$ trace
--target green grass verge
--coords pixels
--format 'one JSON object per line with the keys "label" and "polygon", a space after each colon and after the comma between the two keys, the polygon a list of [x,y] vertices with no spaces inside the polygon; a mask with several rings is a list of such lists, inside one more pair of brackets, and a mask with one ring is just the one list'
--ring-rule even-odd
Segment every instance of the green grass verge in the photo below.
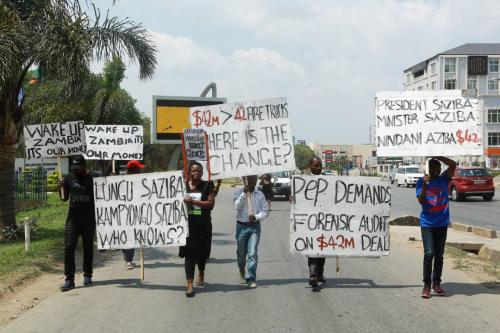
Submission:
{"label": "green grass verge", "polygon": [[0,296],[6,288],[20,283],[29,278],[34,277],[45,271],[50,271],[54,266],[54,264],[62,260],[63,250],[64,228],[68,205],[60,200],[57,193],[51,193],[48,197],[48,204],[44,207],[18,213],[16,216],[18,222],[23,220],[26,217],[37,217],[37,228],[36,233],[33,237],[29,251],[25,253],[24,244],[24,240],[13,242],[0,242]]}

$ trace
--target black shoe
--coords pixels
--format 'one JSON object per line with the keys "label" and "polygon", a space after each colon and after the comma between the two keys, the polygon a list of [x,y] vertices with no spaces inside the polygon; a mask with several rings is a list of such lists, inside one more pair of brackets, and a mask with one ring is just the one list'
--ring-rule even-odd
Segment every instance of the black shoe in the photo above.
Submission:
{"label": "black shoe", "polygon": [[326,281],[326,278],[322,275],[318,280],[318,282],[323,283],[327,282]]}
{"label": "black shoe", "polygon": [[64,285],[60,287],[60,290],[63,292],[71,290],[75,288],[75,285],[74,280],[65,280],[65,281]]}
{"label": "black shoe", "polygon": [[318,287],[318,282],[316,278],[314,277],[310,277],[309,282],[309,284],[313,289]]}
{"label": "black shoe", "polygon": [[84,280],[83,285],[87,287],[87,286],[91,286],[92,285],[92,281],[91,277],[87,276],[84,276]]}
{"label": "black shoe", "polygon": [[194,290],[189,291],[191,292],[187,292],[185,293],[186,297],[191,298],[195,296],[195,294]]}

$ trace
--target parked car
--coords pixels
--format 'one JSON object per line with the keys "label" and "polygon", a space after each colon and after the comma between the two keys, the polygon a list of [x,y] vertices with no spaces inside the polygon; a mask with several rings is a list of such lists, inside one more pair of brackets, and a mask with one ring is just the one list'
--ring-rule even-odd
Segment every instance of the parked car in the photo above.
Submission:
{"label": "parked car", "polygon": [[291,194],[291,174],[287,171],[283,171],[281,172],[273,173],[271,178],[273,185],[273,194],[276,195],[283,195],[288,200]]}
{"label": "parked car", "polygon": [[482,196],[485,201],[491,201],[495,193],[495,187],[493,182],[493,178],[485,168],[473,167],[468,168],[462,167],[458,167],[449,185],[449,190],[452,200],[457,201],[461,201],[470,196]]}
{"label": "parked car", "polygon": [[323,175],[334,175],[334,172],[331,170],[324,170],[323,173]]}
{"label": "parked car", "polygon": [[406,187],[412,186],[416,186],[416,182],[421,178],[423,177],[423,173],[421,172],[420,171],[418,166],[413,166],[409,165],[407,166],[402,166],[398,167],[398,168],[395,175],[395,182],[397,186],[403,185]]}

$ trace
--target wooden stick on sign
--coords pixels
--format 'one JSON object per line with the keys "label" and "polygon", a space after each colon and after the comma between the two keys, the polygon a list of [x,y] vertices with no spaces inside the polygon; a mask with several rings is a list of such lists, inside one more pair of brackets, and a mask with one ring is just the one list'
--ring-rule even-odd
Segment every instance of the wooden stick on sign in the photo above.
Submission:
{"label": "wooden stick on sign", "polygon": [[144,281],[144,274],[145,276],[144,271],[144,249],[142,246],[141,248],[140,260],[141,268],[141,280]]}
{"label": "wooden stick on sign", "polygon": [[336,258],[336,275],[339,276],[340,270],[340,260],[338,256]]}
{"label": "wooden stick on sign", "polygon": [[112,175],[116,175],[116,165],[115,160],[112,160]]}
{"label": "wooden stick on sign", "polygon": [[[62,183],[63,177],[62,179],[61,162],[60,156],[57,156],[57,165],[59,177],[59,181],[61,181]],[[64,198],[64,185],[60,187],[60,190],[61,198]]]}

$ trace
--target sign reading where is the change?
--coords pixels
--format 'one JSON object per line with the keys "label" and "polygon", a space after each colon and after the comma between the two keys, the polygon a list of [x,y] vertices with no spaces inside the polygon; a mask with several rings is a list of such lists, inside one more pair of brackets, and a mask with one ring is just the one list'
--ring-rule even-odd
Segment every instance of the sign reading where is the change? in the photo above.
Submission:
{"label": "sign reading where is the change?", "polygon": [[143,127],[138,125],[85,125],[86,139],[86,158],[100,160],[143,160],[143,144],[144,142]]}
{"label": "sign reading where is the change?", "polygon": [[288,106],[286,98],[276,98],[264,100],[208,106],[190,107],[190,116],[192,128],[205,130],[208,137],[210,172],[211,179],[218,179],[289,170],[295,170],[295,162]]}
{"label": "sign reading where is the change?", "polygon": [[74,122],[41,124],[24,126],[23,132],[25,143],[25,155],[27,159],[36,158],[45,158],[84,154],[86,149],[84,122],[80,121],[72,121]]}
{"label": "sign reading where is the change?", "polygon": [[389,254],[390,241],[389,236],[389,223],[391,196],[391,185],[374,177],[345,177],[323,176],[294,176],[292,182],[292,193],[294,200],[291,205],[290,220],[290,248],[292,253],[314,256],[358,256],[375,257]]}
{"label": "sign reading where is the change?", "polygon": [[463,97],[460,90],[446,90],[444,91],[388,91],[376,93],[375,110],[375,140],[377,148],[377,155],[381,157],[404,156],[440,156],[483,155],[483,134],[481,128],[481,115],[478,98]]}
{"label": "sign reading where is the change?", "polygon": [[186,206],[183,201],[186,191],[182,171],[165,172],[94,178],[94,192],[96,227],[96,236],[99,249],[123,249],[145,247],[165,247],[185,245],[188,232],[187,213]]}

